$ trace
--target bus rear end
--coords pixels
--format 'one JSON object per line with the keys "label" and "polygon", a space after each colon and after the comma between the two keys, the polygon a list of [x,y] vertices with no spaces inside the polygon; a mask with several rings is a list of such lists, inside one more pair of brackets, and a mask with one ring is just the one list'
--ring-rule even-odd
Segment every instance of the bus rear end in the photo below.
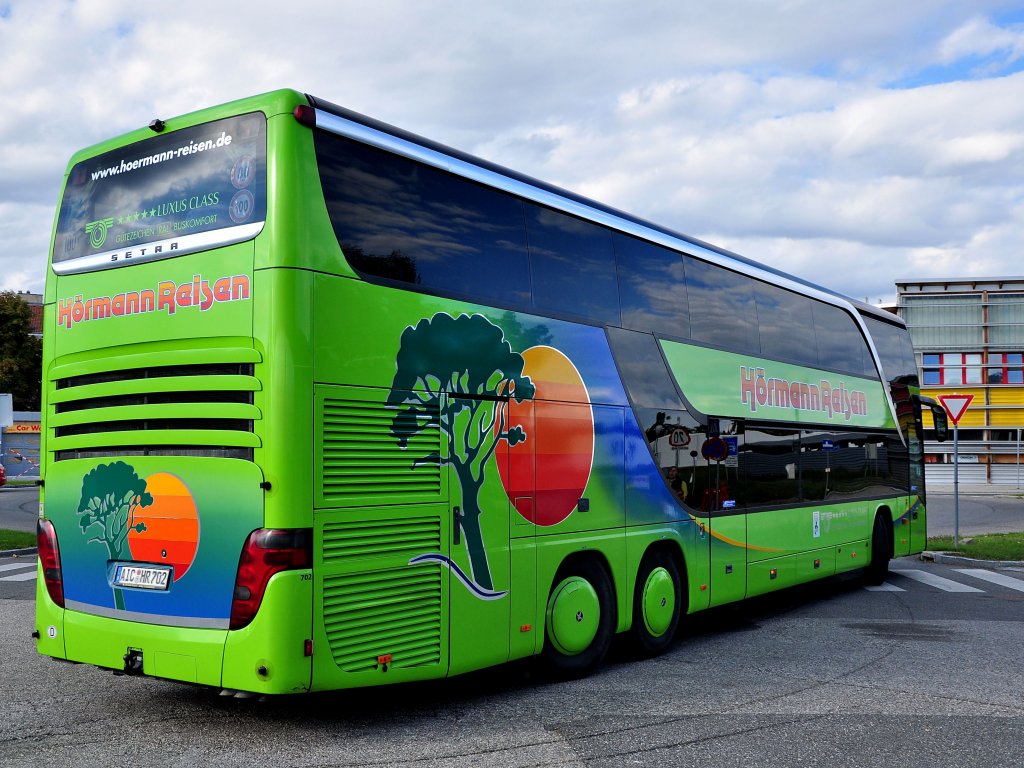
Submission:
{"label": "bus rear end", "polygon": [[[44,369],[44,481],[39,528],[40,562],[36,631],[39,652],[60,659],[229,689],[268,692],[306,691],[310,681],[309,636],[311,604],[310,509],[276,510],[272,502],[270,433],[275,380],[270,363],[275,289],[280,273],[260,263],[269,229],[268,148],[278,122],[288,120],[297,95],[281,92],[167,121],[77,154],[71,161],[58,214],[46,290]],[[288,369],[287,352],[275,359]]]}

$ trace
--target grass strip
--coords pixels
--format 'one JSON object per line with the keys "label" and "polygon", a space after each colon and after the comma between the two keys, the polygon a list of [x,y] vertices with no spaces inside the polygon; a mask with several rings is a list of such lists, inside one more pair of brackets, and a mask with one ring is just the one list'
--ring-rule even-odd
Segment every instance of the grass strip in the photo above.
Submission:
{"label": "grass strip", "polygon": [[982,560],[1001,560],[1024,561],[1024,532],[969,536],[961,536],[959,549],[954,548],[953,536],[941,536],[929,538],[927,544],[927,550],[944,552]]}
{"label": "grass strip", "polygon": [[33,533],[4,529],[0,529],[0,551],[12,549],[18,549],[32,547],[36,546],[36,535]]}

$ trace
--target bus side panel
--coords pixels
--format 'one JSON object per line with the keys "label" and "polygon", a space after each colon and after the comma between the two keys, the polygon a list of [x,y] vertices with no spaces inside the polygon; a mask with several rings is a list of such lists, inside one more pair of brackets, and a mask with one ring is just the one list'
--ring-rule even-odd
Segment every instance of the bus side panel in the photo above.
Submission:
{"label": "bus side panel", "polygon": [[835,571],[836,553],[835,548],[825,548],[802,553],[797,556],[797,582],[804,582],[832,575]]}
{"label": "bus side panel", "polygon": [[65,643],[63,630],[65,610],[54,603],[48,593],[42,569],[42,561],[37,562],[35,630],[40,634],[36,642],[37,652],[60,659],[66,659]]}
{"label": "bus side panel", "polygon": [[[448,675],[454,675],[505,662],[509,659],[512,603],[510,528],[510,500],[498,471],[483,471],[482,483],[478,486],[457,471],[449,471],[449,510],[446,515],[452,520],[453,530],[449,544],[449,652]],[[446,398],[448,411],[456,428],[462,423],[476,421],[474,414],[503,407],[499,404],[462,399],[454,395]],[[508,441],[497,440],[494,447],[494,458],[501,464],[507,464]],[[477,528],[486,556],[482,558],[471,551]],[[497,414],[483,418],[501,418]],[[467,423],[466,432],[473,428]]]}
{"label": "bus side panel", "polygon": [[[529,598],[539,612],[521,611],[522,595],[510,599],[517,616],[537,617],[510,627],[508,542],[536,537],[546,552],[551,540],[578,542],[581,549],[599,548],[612,571],[620,601],[632,585],[624,574],[623,422],[626,399],[603,332],[597,328],[487,308],[320,274],[315,281],[314,332],[314,378],[320,390],[344,391],[338,399],[350,402],[371,399],[386,408],[366,422],[376,430],[373,444],[388,455],[387,471],[414,480],[421,468],[440,460],[450,489],[449,504],[437,510],[444,522],[447,552],[415,552],[409,557],[424,557],[418,568],[443,567],[450,590],[474,594],[460,617],[445,615],[454,639],[501,601],[505,603],[504,638],[485,642],[493,648],[457,651],[451,669],[459,672],[523,653],[529,642],[517,641],[511,652],[509,638],[529,623],[537,637],[533,649],[540,650],[544,639],[539,623],[559,560],[574,545],[556,545],[552,556],[537,553],[537,580],[516,576],[518,588],[536,590]],[[338,506],[321,492],[329,481],[336,490],[347,482],[344,466],[337,463],[314,479],[318,506]],[[367,492],[344,503],[371,512],[389,499]],[[329,444],[342,446],[357,422],[342,422]],[[517,554],[512,568],[519,574],[535,566]],[[402,503],[432,503],[432,498],[413,491]],[[421,443],[429,433],[439,437],[441,444],[428,450]],[[629,626],[625,602],[619,605],[620,629]],[[315,663],[317,681],[329,671],[319,659]],[[488,573],[491,554],[503,575]],[[500,538],[491,528],[495,521],[505,526]],[[341,328],[353,329],[340,345]],[[467,553],[470,537],[476,548]]]}
{"label": "bus side panel", "polygon": [[[807,552],[828,547],[835,547],[869,538],[876,502],[851,502],[845,503],[803,507],[792,509],[776,509],[750,513],[747,517],[748,559],[751,563],[801,552]],[[850,567],[867,565],[862,562]]]}
{"label": "bus side panel", "polygon": [[747,515],[743,514],[725,515],[719,514],[710,519],[711,555],[710,602],[713,607],[743,599],[746,593],[747,579],[747,554],[746,550],[747,532]]}
{"label": "bus side panel", "polygon": [[911,533],[911,497],[900,497],[890,506],[893,529],[893,557],[901,557],[909,554]]}
{"label": "bus side panel", "polygon": [[313,590],[312,571],[308,569],[282,572],[271,577],[259,611],[251,624],[242,629],[227,633],[225,646],[222,685],[226,688],[272,694],[306,692],[311,686],[311,659],[306,650],[306,640],[311,639]]}
{"label": "bus side panel", "polygon": [[748,567],[747,597],[751,597],[792,586],[798,583],[797,576],[797,558],[794,554],[788,556],[764,559],[751,563]]}
{"label": "bus side panel", "polygon": [[530,656],[538,652],[538,637],[543,637],[543,614],[538,613],[539,608],[535,597],[537,593],[537,551],[535,538],[514,538],[510,540],[511,568],[511,582],[510,591],[512,616],[510,629],[509,658],[511,660]]}
{"label": "bus side panel", "polygon": [[[313,690],[359,687],[444,677],[448,669],[450,581],[446,563],[451,532],[448,501],[434,503],[325,509],[315,512],[314,545],[316,561],[314,567]],[[436,556],[416,562],[421,555]]]}
{"label": "bus side panel", "polygon": [[927,544],[927,512],[926,505],[923,498],[915,496],[912,500],[911,508],[909,513],[910,519],[910,549],[908,554],[912,554],[924,551]]}

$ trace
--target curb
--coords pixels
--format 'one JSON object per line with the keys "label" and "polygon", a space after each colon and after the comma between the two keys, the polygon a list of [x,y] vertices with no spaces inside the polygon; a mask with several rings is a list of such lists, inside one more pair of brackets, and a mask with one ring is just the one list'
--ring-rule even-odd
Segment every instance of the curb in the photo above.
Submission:
{"label": "curb", "polygon": [[994,567],[998,568],[1019,567],[1024,567],[1024,561],[1014,561],[984,560],[955,555],[951,555],[944,552],[923,551],[920,556],[920,560],[931,561],[946,564],[953,564]]}
{"label": "curb", "polygon": [[26,548],[0,551],[0,557],[12,556],[15,557],[31,555],[37,555],[38,551],[36,547]]}

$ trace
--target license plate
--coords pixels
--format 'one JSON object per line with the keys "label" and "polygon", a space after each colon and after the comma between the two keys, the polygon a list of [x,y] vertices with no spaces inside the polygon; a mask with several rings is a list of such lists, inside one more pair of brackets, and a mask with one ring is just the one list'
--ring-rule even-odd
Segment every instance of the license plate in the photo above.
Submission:
{"label": "license plate", "polygon": [[167,568],[126,565],[118,565],[115,572],[114,585],[117,586],[156,590],[167,590],[169,586],[171,570]]}

